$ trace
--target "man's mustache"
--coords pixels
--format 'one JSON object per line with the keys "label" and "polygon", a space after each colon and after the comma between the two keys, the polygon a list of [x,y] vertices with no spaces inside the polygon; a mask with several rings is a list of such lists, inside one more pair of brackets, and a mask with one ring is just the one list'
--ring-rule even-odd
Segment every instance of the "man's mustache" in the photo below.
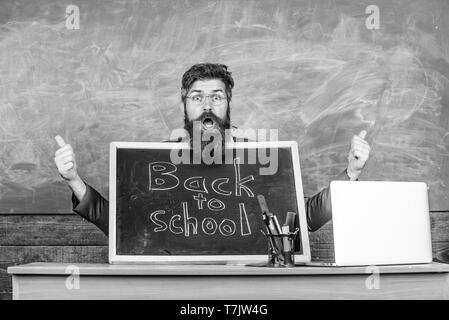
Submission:
{"label": "man's mustache", "polygon": [[219,130],[223,130],[225,127],[225,121],[220,118],[217,116],[212,112],[208,111],[204,111],[202,114],[195,119],[191,120],[191,124],[196,121],[200,123],[201,123],[202,129],[205,130],[215,129]]}

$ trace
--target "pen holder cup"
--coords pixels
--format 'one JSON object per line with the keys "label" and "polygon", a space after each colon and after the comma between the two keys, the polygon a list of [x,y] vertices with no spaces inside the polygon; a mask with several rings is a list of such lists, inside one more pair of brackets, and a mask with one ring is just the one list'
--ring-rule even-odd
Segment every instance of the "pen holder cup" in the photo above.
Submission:
{"label": "pen holder cup", "polygon": [[268,239],[268,266],[275,267],[294,267],[295,240],[298,235],[299,229],[300,228],[296,228],[294,232],[284,233],[276,235],[270,234],[266,235]]}

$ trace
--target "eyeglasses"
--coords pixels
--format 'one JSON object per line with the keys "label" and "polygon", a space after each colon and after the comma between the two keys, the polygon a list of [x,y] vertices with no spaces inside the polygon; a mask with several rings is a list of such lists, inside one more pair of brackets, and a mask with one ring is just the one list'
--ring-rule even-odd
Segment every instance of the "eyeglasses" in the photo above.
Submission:
{"label": "eyeglasses", "polygon": [[207,97],[209,97],[211,101],[212,105],[221,105],[225,100],[226,102],[226,96],[222,94],[216,93],[208,95],[206,95],[199,93],[198,93],[190,95],[185,97],[191,99],[194,104],[197,105],[202,105],[204,104]]}

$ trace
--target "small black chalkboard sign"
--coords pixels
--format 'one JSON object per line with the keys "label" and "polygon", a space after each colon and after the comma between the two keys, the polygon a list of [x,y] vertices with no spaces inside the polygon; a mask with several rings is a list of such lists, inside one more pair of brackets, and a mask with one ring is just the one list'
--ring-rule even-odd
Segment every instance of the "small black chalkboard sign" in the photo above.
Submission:
{"label": "small black chalkboard sign", "polygon": [[242,263],[267,261],[268,251],[268,240],[261,231],[265,229],[257,195],[263,195],[272,212],[283,223],[288,212],[296,212],[299,216],[302,247],[295,254],[295,262],[310,262],[310,253],[297,145],[294,141],[271,142],[238,142],[227,145],[221,161],[207,164],[196,161],[187,143],[163,143],[113,142],[110,146],[110,188],[109,259],[110,263],[166,263],[178,262],[201,263]]}

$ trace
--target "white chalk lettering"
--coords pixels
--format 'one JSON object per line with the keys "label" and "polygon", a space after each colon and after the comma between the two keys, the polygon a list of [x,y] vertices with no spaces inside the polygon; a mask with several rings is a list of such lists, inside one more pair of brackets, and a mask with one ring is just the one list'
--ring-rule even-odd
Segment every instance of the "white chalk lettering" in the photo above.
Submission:
{"label": "white chalk lettering", "polygon": [[194,217],[190,217],[188,211],[188,206],[187,202],[182,202],[183,211],[184,219],[184,228],[185,236],[188,237],[190,236],[190,225],[192,228],[192,234],[197,236],[198,222],[197,218]]}
{"label": "white chalk lettering", "polygon": [[179,214],[174,214],[170,220],[169,225],[169,230],[174,234],[180,234],[184,233],[183,227],[175,226],[175,221],[178,220],[178,221],[181,220],[181,216]]}
{"label": "white chalk lettering", "polygon": [[159,220],[157,216],[160,214],[163,215],[165,214],[165,210],[157,210],[150,214],[150,220],[157,226],[154,228],[154,232],[159,232],[164,231],[166,230],[168,226],[167,225],[164,221],[160,220]]}
{"label": "white chalk lettering", "polygon": [[236,230],[236,225],[234,221],[229,219],[223,219],[219,226],[219,230],[222,235],[225,236],[230,236],[234,234]]}
{"label": "white chalk lettering", "polygon": [[226,191],[222,189],[221,190],[221,185],[229,182],[229,178],[219,178],[217,179],[216,179],[212,182],[211,187],[214,192],[221,195],[225,195],[228,196],[232,194],[232,192],[230,191]]}
{"label": "white chalk lettering", "polygon": [[198,195],[193,196],[193,199],[197,201],[197,206],[199,210],[203,210],[203,202],[207,200],[203,195],[202,193],[198,193]]}
{"label": "white chalk lettering", "polygon": [[217,223],[214,218],[207,217],[203,219],[202,224],[202,229],[204,233],[208,235],[214,235],[218,227]]}
{"label": "white chalk lettering", "polygon": [[241,235],[244,236],[251,235],[251,230],[247,215],[244,203],[239,203],[240,217]]}
{"label": "white chalk lettering", "polygon": [[176,175],[172,174],[177,171],[177,167],[171,163],[165,162],[154,162],[149,164],[149,190],[170,190],[176,188],[179,184],[179,180]]}
{"label": "white chalk lettering", "polygon": [[[211,217],[204,217],[200,222],[196,217],[190,216],[189,210],[187,202],[182,202],[183,215],[173,214],[168,223],[168,230],[173,234],[183,235],[187,237],[198,234],[198,229],[199,223],[201,223],[200,230],[202,230],[205,235],[214,235],[218,229],[220,234],[227,237],[233,235],[237,232],[237,223],[231,219],[224,219],[220,221]],[[240,233],[243,237],[251,234],[251,229],[244,203],[239,203],[239,221]],[[160,219],[167,216],[165,210],[155,210],[150,216],[149,220],[157,226],[153,228],[155,232],[167,231],[167,224]]]}
{"label": "white chalk lettering", "polygon": [[[205,185],[205,178],[204,178],[201,176],[194,176],[196,177],[191,177],[185,180],[184,184],[184,188],[190,191],[199,192],[203,192],[208,193],[208,192]],[[202,182],[202,186],[200,185],[200,181]]]}
{"label": "white chalk lettering", "polygon": [[214,211],[221,211],[225,209],[225,204],[220,200],[215,198],[211,198],[207,203],[209,210]]}
{"label": "white chalk lettering", "polygon": [[250,197],[254,197],[254,193],[246,186],[244,184],[250,181],[254,181],[254,176],[252,175],[246,177],[242,179],[240,177],[240,161],[239,157],[234,159],[235,179],[235,195],[237,196],[241,196],[241,189],[245,190],[249,198]]}

